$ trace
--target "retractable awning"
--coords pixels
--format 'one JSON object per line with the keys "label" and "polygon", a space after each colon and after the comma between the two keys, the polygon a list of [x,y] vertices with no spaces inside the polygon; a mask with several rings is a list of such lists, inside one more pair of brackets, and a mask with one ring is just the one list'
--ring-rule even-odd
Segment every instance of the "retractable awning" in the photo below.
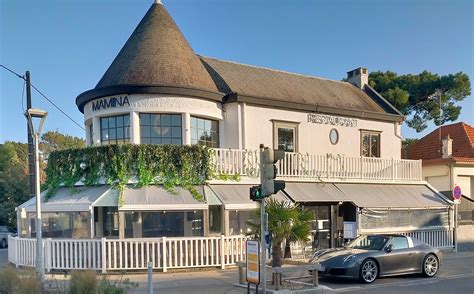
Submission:
{"label": "retractable awning", "polygon": [[[244,209],[254,209],[258,207],[258,204],[250,199],[250,188],[254,185],[234,184],[226,184],[222,185],[210,185],[211,189],[223,204],[225,209],[233,210]],[[272,197],[278,200],[291,201],[281,191],[270,197]]]}
{"label": "retractable awning", "polygon": [[[53,196],[45,202],[44,197],[45,193],[42,193],[41,198],[41,212],[58,212],[81,211],[90,211],[90,208],[94,202],[98,200],[102,196],[107,193],[110,187],[105,185],[104,186],[90,187],[74,187],[76,188],[63,187],[59,188]],[[28,212],[36,212],[36,199],[32,198],[17,208],[24,209]]]}
{"label": "retractable awning", "polygon": [[446,207],[450,205],[441,195],[424,184],[411,185],[405,184],[377,184],[355,183],[288,183],[287,181],[285,191],[295,202],[307,203],[308,202],[353,202],[357,207],[380,208],[411,208]]}
{"label": "retractable awning", "polygon": [[449,206],[449,202],[444,199],[441,195],[424,184],[414,185],[406,185],[390,184],[386,185],[382,184],[353,184],[343,183],[345,184],[336,183],[335,186],[341,190],[346,195],[359,207],[378,208],[424,208],[445,207]]}
{"label": "retractable awning", "polygon": [[[162,186],[152,186],[137,188],[129,187],[124,187],[123,196],[123,205],[118,207],[120,211],[129,211],[133,210],[137,211],[150,210],[200,210],[207,209],[208,205],[204,202],[201,202],[195,199],[189,191],[183,188],[177,187],[174,188],[174,193],[168,191]],[[204,192],[203,186],[197,186],[195,187],[202,196]]]}

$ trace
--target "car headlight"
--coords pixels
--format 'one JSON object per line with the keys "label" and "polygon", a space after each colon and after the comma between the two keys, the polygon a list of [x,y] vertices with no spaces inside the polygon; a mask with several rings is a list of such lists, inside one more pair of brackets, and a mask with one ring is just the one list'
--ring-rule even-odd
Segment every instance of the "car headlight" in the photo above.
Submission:
{"label": "car headlight", "polygon": [[356,255],[350,255],[346,257],[342,260],[344,261],[342,262],[347,263],[353,262],[356,258]]}
{"label": "car headlight", "polygon": [[310,261],[312,261],[316,260],[328,250],[326,249],[322,249],[324,250],[319,250],[314,253]]}

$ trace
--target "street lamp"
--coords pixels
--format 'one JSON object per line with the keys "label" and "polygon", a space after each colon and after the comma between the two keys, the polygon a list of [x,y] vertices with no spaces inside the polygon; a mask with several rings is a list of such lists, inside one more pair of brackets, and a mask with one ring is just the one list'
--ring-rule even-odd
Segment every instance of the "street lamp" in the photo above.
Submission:
{"label": "street lamp", "polygon": [[[34,108],[30,108],[24,113],[28,121],[29,128],[34,140],[35,156],[35,183],[36,187],[35,191],[36,195],[36,223],[35,221],[36,229],[36,269],[40,277],[43,281],[44,269],[44,265],[42,237],[42,222],[41,213],[40,184],[39,161],[39,138],[41,134],[43,125],[47,115],[47,112],[43,110]],[[33,119],[39,119],[38,129],[35,131]]]}

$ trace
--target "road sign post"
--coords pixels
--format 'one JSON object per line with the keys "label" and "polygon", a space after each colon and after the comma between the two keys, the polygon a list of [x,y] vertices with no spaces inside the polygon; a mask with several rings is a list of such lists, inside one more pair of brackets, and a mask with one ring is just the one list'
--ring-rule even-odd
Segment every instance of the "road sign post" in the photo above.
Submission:
{"label": "road sign post", "polygon": [[452,192],[454,205],[454,239],[455,245],[454,252],[457,252],[458,242],[457,234],[458,232],[458,206],[461,202],[462,194],[461,188],[459,185],[455,185]]}

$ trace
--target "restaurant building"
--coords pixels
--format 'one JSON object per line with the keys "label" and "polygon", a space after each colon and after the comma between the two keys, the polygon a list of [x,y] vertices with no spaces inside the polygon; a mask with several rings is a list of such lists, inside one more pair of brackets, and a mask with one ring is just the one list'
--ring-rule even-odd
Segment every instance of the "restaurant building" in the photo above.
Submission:
{"label": "restaurant building", "polygon": [[[81,187],[73,194],[69,188],[60,188],[56,195],[43,204],[43,235],[47,237],[78,238],[129,238],[240,235],[248,232],[247,220],[255,219],[257,204],[249,200],[249,187],[259,183],[258,164],[258,148],[260,144],[287,152],[284,160],[279,162],[278,177],[286,181],[286,189],[271,197],[300,204],[314,211],[313,232],[310,245],[313,250],[337,246],[361,233],[374,232],[399,232],[418,236],[436,231],[437,247],[452,246],[452,226],[453,221],[451,201],[422,179],[421,161],[401,159],[401,125],[405,117],[368,84],[368,69],[361,67],[349,71],[345,81],[337,81],[217,59],[196,54],[162,4],[154,3],[139,24],[95,87],[79,95],[76,100],[77,107],[84,115],[87,146],[113,144],[202,144],[214,149],[214,168],[223,174],[239,174],[240,181],[209,180],[205,185],[196,187],[206,200],[198,201],[186,189],[177,189],[174,195],[161,186],[152,186],[136,189],[130,186],[123,190],[123,203],[118,203],[117,190],[107,185],[95,187]],[[22,236],[33,236],[35,203],[33,199],[17,208]]]}

